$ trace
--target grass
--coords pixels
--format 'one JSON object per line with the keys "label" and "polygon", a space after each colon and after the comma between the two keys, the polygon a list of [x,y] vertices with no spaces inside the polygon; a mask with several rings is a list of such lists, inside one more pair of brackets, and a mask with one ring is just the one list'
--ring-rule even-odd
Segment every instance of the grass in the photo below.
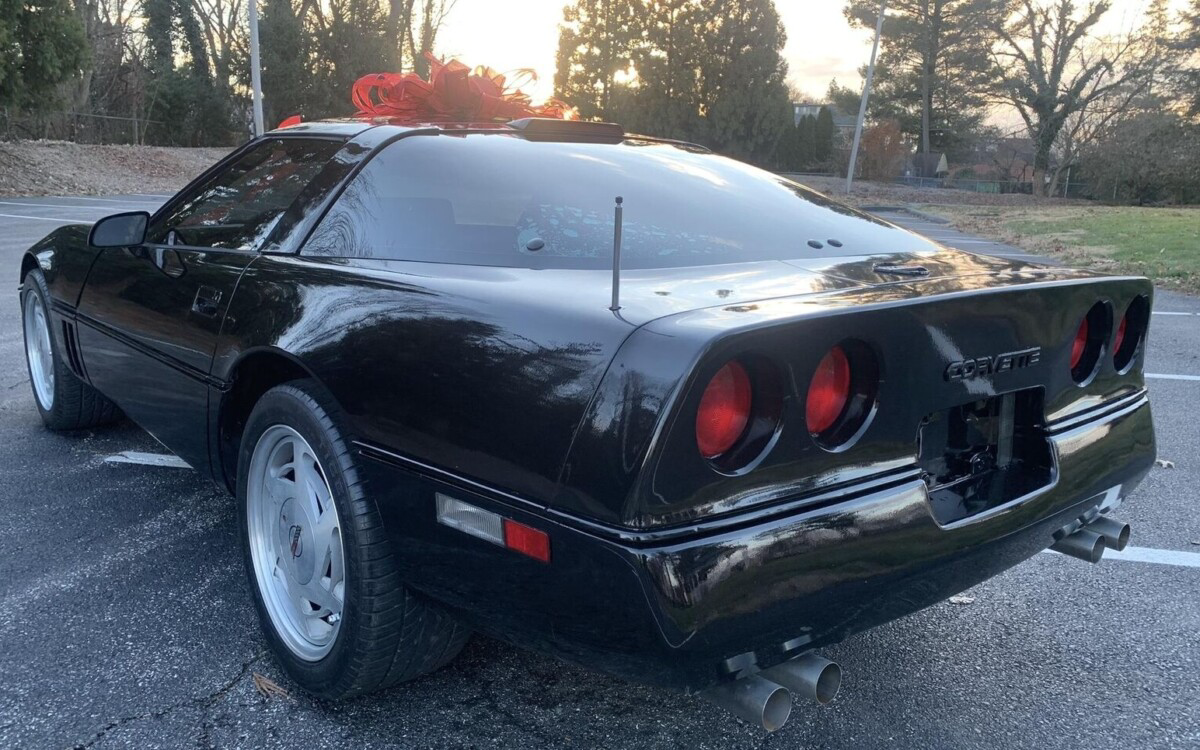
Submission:
{"label": "grass", "polygon": [[923,206],[926,211],[945,217],[958,228],[1012,244],[1037,254],[1055,256],[1065,263],[1117,273],[1145,275],[1162,285],[1200,294],[1200,209],[1060,205],[1041,207],[1019,206]]}

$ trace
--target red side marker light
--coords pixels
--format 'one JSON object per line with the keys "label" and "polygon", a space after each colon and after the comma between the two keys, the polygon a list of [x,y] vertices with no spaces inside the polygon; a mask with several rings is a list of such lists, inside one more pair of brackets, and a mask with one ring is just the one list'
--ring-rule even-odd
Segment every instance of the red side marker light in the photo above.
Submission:
{"label": "red side marker light", "polygon": [[826,431],[835,424],[841,415],[851,394],[851,372],[848,357],[841,346],[835,346],[820,361],[809,387],[806,404],[806,419],[809,432],[816,435]]}
{"label": "red side marker light", "polygon": [[491,543],[520,553],[548,564],[551,559],[549,535],[539,530],[441,493],[436,493],[437,521],[446,526]]}
{"label": "red side marker light", "polygon": [[1070,367],[1073,371],[1078,367],[1083,357],[1088,339],[1089,331],[1089,327],[1087,317],[1085,317],[1081,323],[1074,340],[1072,347],[1070,363]]}
{"label": "red side marker light", "polygon": [[544,532],[527,526],[509,519],[504,519],[504,541],[507,548],[518,552],[545,563],[549,563],[551,558],[549,536]]}
{"label": "red side marker light", "polygon": [[1117,330],[1113,351],[1118,352],[1120,351],[1125,340],[1128,322],[1128,313],[1126,316],[1122,318]]}

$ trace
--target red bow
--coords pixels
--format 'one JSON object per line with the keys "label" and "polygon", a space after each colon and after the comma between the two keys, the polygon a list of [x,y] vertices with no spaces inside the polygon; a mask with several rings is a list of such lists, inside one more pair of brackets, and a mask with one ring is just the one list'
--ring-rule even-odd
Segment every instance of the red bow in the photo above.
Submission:
{"label": "red bow", "polygon": [[465,65],[453,59],[447,63],[426,52],[431,68],[428,82],[415,73],[380,73],[363,76],[353,86],[351,99],[362,115],[381,116],[413,122],[474,122],[503,121],[531,116],[572,119],[575,112],[562,102],[551,100],[537,108],[531,105],[530,97],[517,89],[508,90],[504,75],[482,66],[472,71]]}

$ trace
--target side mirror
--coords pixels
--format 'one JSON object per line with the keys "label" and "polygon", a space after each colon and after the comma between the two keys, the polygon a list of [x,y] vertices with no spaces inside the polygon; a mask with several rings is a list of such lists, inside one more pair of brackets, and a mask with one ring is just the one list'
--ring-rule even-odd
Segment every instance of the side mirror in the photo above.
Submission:
{"label": "side mirror", "polygon": [[126,247],[144,244],[150,214],[144,211],[138,211],[111,215],[101,219],[92,226],[88,239],[89,246],[99,248]]}

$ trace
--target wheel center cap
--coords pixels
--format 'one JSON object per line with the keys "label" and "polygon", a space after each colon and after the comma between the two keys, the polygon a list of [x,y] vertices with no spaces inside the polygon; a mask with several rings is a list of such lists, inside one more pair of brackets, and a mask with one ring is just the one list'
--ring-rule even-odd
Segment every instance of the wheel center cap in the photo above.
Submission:
{"label": "wheel center cap", "polygon": [[311,531],[312,523],[303,505],[293,498],[285,501],[281,507],[277,527],[278,550],[284,566],[299,585],[306,585],[313,577],[316,562],[311,552],[314,548]]}
{"label": "wheel center cap", "polygon": [[300,557],[303,551],[302,536],[302,527],[298,525],[293,525],[290,529],[291,542],[290,548],[293,559]]}

